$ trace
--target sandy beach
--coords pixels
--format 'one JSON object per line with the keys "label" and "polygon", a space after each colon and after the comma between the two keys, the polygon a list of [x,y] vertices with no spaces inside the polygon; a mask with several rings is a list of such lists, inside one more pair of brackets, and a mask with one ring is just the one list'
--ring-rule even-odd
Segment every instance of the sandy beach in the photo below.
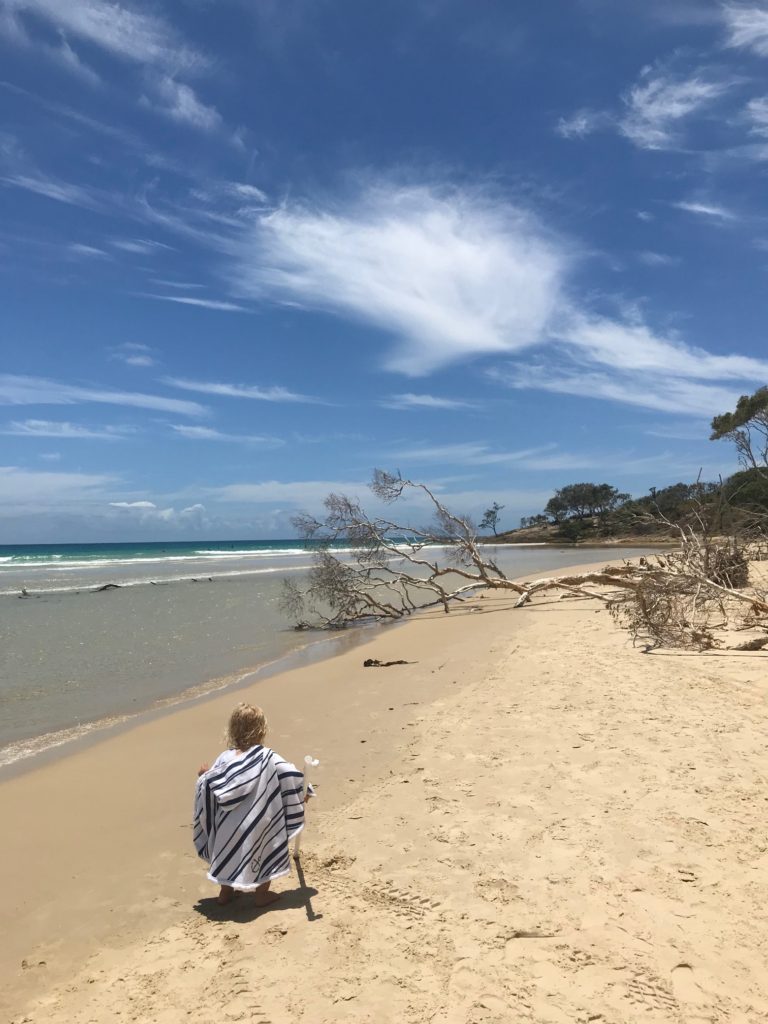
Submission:
{"label": "sandy beach", "polygon": [[[0,1018],[18,1023],[209,1022],[404,1024],[566,1024],[651,1022],[761,1024],[768,1018],[768,985],[765,970],[768,766],[765,727],[768,688],[765,654],[642,654],[593,601],[552,598],[512,612],[510,601],[485,595],[446,616],[432,611],[331,658],[153,718],[0,784],[3,961],[0,976]],[[265,706],[272,725],[270,745],[297,763],[309,752],[321,760],[300,871],[275,883],[284,898],[268,910],[254,911],[246,896],[221,909],[192,848],[189,825],[196,766],[217,755],[231,705],[244,697]],[[363,668],[369,657],[409,662],[387,668]]]}

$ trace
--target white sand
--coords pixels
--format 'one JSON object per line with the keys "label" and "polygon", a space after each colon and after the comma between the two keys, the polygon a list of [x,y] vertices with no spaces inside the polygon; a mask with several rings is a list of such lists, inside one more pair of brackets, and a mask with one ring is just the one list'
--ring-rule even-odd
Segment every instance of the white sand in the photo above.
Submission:
{"label": "white sand", "polygon": [[[306,889],[292,876],[275,884],[286,895],[274,908],[256,913],[245,896],[222,911],[191,848],[188,819],[197,764],[219,752],[218,738],[235,697],[231,694],[158,719],[0,786],[3,840],[0,858],[7,891],[0,914],[3,942],[0,1019],[57,1024],[123,1021],[390,1024],[562,1024],[660,1022],[762,1024],[768,1019],[768,881],[766,705],[766,655],[641,654],[590,601],[550,600],[513,613],[505,601],[487,597],[450,616],[433,613],[329,661],[261,682],[246,693],[265,706],[274,724],[272,745],[296,761],[309,751],[323,761],[303,862]],[[364,670],[364,657],[411,659],[412,665]]]}

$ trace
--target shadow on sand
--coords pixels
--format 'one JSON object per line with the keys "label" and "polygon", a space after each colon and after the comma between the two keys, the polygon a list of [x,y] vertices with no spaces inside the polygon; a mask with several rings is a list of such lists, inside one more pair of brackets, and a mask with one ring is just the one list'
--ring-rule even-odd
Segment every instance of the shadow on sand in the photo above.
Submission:
{"label": "shadow on sand", "polygon": [[217,903],[216,897],[203,898],[196,903],[193,910],[212,921],[225,921],[248,922],[266,914],[287,910],[304,909],[308,921],[320,920],[323,915],[315,913],[312,904],[312,898],[318,894],[318,890],[307,885],[300,859],[296,858],[294,862],[299,882],[298,887],[280,892],[280,899],[265,907],[256,906],[248,893],[242,893],[231,902],[223,906]]}

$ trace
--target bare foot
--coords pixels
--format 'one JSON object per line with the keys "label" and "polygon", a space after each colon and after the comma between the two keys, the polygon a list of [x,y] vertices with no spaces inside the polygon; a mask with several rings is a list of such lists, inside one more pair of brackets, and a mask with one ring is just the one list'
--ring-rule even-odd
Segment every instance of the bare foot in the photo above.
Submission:
{"label": "bare foot", "polygon": [[254,892],[254,904],[258,907],[265,907],[274,903],[280,898],[280,895],[269,891],[271,882],[266,882],[259,886]]}
{"label": "bare foot", "polygon": [[256,895],[254,899],[254,905],[257,907],[265,907],[270,905],[277,901],[281,898],[281,894],[272,892],[268,892],[262,895]]}
{"label": "bare foot", "polygon": [[225,905],[229,903],[239,896],[239,892],[235,891],[231,886],[221,885],[220,892],[217,898],[217,903],[220,905]]}

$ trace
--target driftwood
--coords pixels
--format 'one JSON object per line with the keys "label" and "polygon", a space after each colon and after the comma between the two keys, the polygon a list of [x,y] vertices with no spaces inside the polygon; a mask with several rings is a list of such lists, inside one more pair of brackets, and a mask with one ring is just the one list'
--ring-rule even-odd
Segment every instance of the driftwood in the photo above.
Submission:
{"label": "driftwood", "polygon": [[[357,500],[333,493],[325,500],[325,519],[304,515],[293,520],[302,535],[317,546],[314,563],[305,586],[292,579],[284,584],[282,608],[294,618],[296,629],[338,629],[368,620],[402,619],[425,607],[441,607],[444,613],[478,591],[509,592],[516,609],[549,592],[595,600],[607,606],[616,620],[649,649],[662,646],[703,650],[726,645],[728,631],[745,628],[768,633],[768,595],[749,584],[750,545],[731,537],[714,536],[703,516],[681,527],[659,516],[657,521],[678,532],[679,550],[589,572],[521,581],[509,579],[483,547],[469,518],[450,512],[429,487],[377,469],[371,487],[375,496],[387,505],[418,496],[432,508],[432,523],[424,528],[405,525],[385,517],[368,517]],[[760,637],[745,641],[740,649],[759,650],[768,645]]]}
{"label": "driftwood", "polygon": [[416,663],[401,659],[386,661],[381,661],[378,659],[372,658],[364,659],[363,667],[369,668],[370,667],[386,667],[411,664]]}

